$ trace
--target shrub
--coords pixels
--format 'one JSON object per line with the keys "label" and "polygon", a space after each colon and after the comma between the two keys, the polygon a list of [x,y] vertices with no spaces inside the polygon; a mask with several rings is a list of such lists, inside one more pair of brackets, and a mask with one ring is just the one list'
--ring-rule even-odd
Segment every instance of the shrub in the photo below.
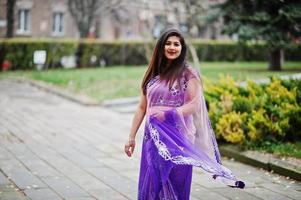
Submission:
{"label": "shrub", "polygon": [[291,109],[290,112],[287,113],[289,128],[288,126],[287,132],[286,139],[290,141],[300,141],[301,139],[301,107],[297,107],[296,109]]}
{"label": "shrub", "polygon": [[226,141],[233,143],[243,143],[245,139],[244,130],[243,131],[244,118],[247,116],[244,114],[242,114],[234,112],[230,112],[221,116],[221,117],[218,121],[216,126],[216,130],[217,134],[222,136]]}
{"label": "shrub", "polygon": [[236,96],[233,101],[233,111],[239,112],[242,113],[251,113],[254,107],[252,101],[246,97],[240,96]]}
{"label": "shrub", "polygon": [[[196,49],[198,55],[201,60],[208,61],[263,61],[267,59],[269,54],[268,49],[264,43],[250,44],[237,43],[230,41],[210,41],[194,40],[193,43]],[[286,60],[296,61],[300,61],[301,47],[300,45],[290,45],[284,48],[285,56]]]}
{"label": "shrub", "polygon": [[224,77],[219,83],[212,85],[208,85],[205,96],[209,103],[209,115],[218,140],[225,140],[229,142],[247,146],[260,146],[272,143],[290,141],[301,141],[301,105],[300,101],[301,87],[301,80],[290,80],[282,81],[275,77],[271,78],[271,83],[260,85],[251,81],[244,87],[238,86],[232,82],[231,77]]}
{"label": "shrub", "polygon": [[287,88],[282,85],[280,79],[273,77],[270,84],[267,86],[265,90],[268,96],[268,100],[271,104],[279,106],[284,103],[286,102],[289,103],[296,103],[296,93],[295,88],[293,88],[289,91]]}
{"label": "shrub", "polygon": [[230,94],[227,90],[225,93],[221,95],[220,105],[221,107],[222,113],[228,113],[232,111],[233,101],[232,102],[233,97],[232,94]]}
{"label": "shrub", "polygon": [[263,109],[257,111],[253,111],[251,116],[249,119],[247,124],[248,132],[247,134],[251,141],[259,143],[264,141],[265,140],[275,140],[273,136],[273,132],[275,134],[274,132],[278,132],[277,133],[281,131],[277,125],[273,124],[271,120],[268,117]]}
{"label": "shrub", "polygon": [[5,57],[0,59],[1,60],[8,60],[12,62],[12,70],[21,69],[34,69],[35,67],[33,61],[33,52],[36,50],[46,50],[47,54],[47,59],[45,64],[45,68],[57,68],[61,67],[60,61],[63,56],[68,56],[77,55],[79,46],[81,49],[81,53],[80,66],[88,67],[95,66],[100,66],[100,61],[105,61],[106,65],[142,65],[147,64],[146,49],[151,47],[152,49],[153,43],[149,42],[110,42],[96,41],[92,42],[88,40],[44,40],[13,39],[9,40],[4,40],[0,41],[0,55]]}
{"label": "shrub", "polygon": [[6,53],[2,54],[6,56],[4,59],[12,62],[12,70],[21,69],[34,69],[33,56],[33,52],[36,50],[40,50],[42,49],[47,51],[47,57],[45,67],[50,68],[60,67],[60,63],[61,57],[71,55],[76,51],[76,43],[72,42],[56,42],[54,43],[49,41],[29,40],[7,40],[9,41],[4,41],[0,43],[1,48],[0,49]]}
{"label": "shrub", "polygon": [[291,90],[295,89],[296,91],[296,100],[297,104],[301,105],[301,82],[300,80],[292,79],[290,80],[281,80],[281,84],[289,90]]}

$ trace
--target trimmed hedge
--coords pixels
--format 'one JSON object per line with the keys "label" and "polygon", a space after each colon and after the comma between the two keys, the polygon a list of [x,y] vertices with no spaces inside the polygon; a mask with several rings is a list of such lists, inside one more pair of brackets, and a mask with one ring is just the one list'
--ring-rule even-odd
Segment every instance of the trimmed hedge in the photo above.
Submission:
{"label": "trimmed hedge", "polygon": [[209,105],[209,114],[212,125],[219,140],[240,145],[241,147],[256,146],[262,146],[266,143],[291,142],[301,141],[301,80],[281,80],[273,76],[270,83],[261,85],[257,84],[252,81],[248,81],[247,87],[238,86],[231,77],[223,77],[218,84],[208,84],[205,95],[206,100]]}
{"label": "trimmed hedge", "polygon": [[[234,43],[235,42],[194,42],[194,46],[196,47],[198,56],[199,56],[200,60],[209,61],[263,61],[267,60],[268,56],[268,52],[266,48],[263,44],[255,44],[251,45]],[[299,49],[300,54],[301,53],[301,49]]]}
{"label": "trimmed hedge", "polygon": [[[147,52],[151,52],[154,47],[154,41],[121,41],[107,42],[99,40],[55,40],[45,39],[41,40],[35,39],[30,39],[16,38],[18,39],[0,40],[0,62],[7,60],[12,63],[11,70],[22,69],[34,69],[33,58],[33,52],[36,50],[47,50],[47,55],[46,68],[57,68],[61,67],[60,61],[63,56],[77,55],[79,45],[81,45],[81,56],[80,64],[87,67],[100,65],[100,61],[105,62],[107,66],[116,65],[146,65],[148,62]],[[202,61],[263,61],[267,60],[268,54],[268,50],[264,44],[239,44],[234,42],[224,41],[208,41],[194,40],[192,42],[196,49],[199,57]],[[301,61],[301,46],[291,46],[285,49],[285,56],[286,60],[295,61]],[[94,60],[90,59],[94,56]]]}
{"label": "trimmed hedge", "polygon": [[1,60],[6,60],[10,61],[12,65],[10,69],[14,70],[19,69],[25,70],[28,69],[34,69],[35,67],[33,61],[33,54],[35,50],[46,50],[47,54],[46,62],[45,67],[48,68],[56,68],[60,66],[60,61],[63,56],[68,55],[72,55],[77,49],[77,45],[75,42],[71,41],[60,42],[32,40],[17,40],[11,39],[13,40],[0,41],[0,51],[5,53],[0,53],[0,55],[4,55],[6,57],[0,59]]}

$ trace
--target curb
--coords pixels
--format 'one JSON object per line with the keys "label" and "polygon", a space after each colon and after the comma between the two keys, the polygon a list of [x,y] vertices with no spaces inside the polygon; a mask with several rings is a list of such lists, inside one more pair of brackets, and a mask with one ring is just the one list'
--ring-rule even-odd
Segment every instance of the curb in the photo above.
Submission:
{"label": "curb", "polygon": [[76,95],[78,94],[71,93],[65,90],[49,84],[44,83],[39,81],[33,80],[23,77],[14,77],[12,78],[8,78],[18,83],[26,83],[32,86],[47,92],[61,97],[76,103],[86,106],[101,106],[102,104],[93,100],[86,96]]}
{"label": "curb", "polygon": [[233,158],[237,161],[256,167],[257,167],[288,177],[298,181],[301,181],[301,166],[295,165],[284,161],[274,156],[268,155],[255,151],[241,151],[238,147],[231,145],[220,145],[219,147],[220,153],[224,156],[228,157]]}

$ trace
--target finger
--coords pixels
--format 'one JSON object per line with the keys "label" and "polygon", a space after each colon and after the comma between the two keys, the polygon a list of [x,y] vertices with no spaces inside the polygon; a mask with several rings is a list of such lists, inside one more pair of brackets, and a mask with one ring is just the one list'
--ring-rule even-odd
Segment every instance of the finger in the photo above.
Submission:
{"label": "finger", "polygon": [[129,156],[130,157],[131,156],[130,147],[126,145],[124,149],[124,150],[128,157]]}
{"label": "finger", "polygon": [[131,157],[131,153],[128,149],[128,151],[126,151],[127,156],[130,157]]}
{"label": "finger", "polygon": [[130,150],[131,152],[131,154],[133,154],[135,147],[135,145],[132,145]]}

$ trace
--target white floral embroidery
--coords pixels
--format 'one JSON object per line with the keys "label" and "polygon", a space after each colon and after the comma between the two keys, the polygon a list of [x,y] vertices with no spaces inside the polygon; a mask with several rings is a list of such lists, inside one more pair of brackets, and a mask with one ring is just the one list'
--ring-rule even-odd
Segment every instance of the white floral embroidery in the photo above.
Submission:
{"label": "white floral embroidery", "polygon": [[153,140],[158,150],[159,155],[164,158],[165,161],[169,160],[173,162],[173,163],[185,165],[191,165],[201,167],[206,170],[211,171],[212,171],[214,170],[215,169],[209,166],[204,166],[202,162],[198,161],[193,158],[189,157],[185,157],[180,155],[176,156],[172,156],[169,151],[165,144],[160,140],[158,131],[157,130],[153,125],[149,124],[149,126],[151,137]]}
{"label": "white floral embroidery", "polygon": [[[149,128],[151,137],[153,140],[158,150],[159,155],[167,161],[170,161],[176,164],[187,165],[192,165],[198,167],[200,167],[206,171],[213,173],[217,173],[217,169],[214,168],[209,166],[206,164],[195,159],[191,157],[185,157],[181,155],[173,156],[170,153],[168,149],[165,144],[161,141],[159,137],[159,133],[157,129],[150,123],[149,124]],[[225,177],[230,179],[234,179],[235,177],[232,173],[228,174],[227,174],[223,171],[219,172]]]}

